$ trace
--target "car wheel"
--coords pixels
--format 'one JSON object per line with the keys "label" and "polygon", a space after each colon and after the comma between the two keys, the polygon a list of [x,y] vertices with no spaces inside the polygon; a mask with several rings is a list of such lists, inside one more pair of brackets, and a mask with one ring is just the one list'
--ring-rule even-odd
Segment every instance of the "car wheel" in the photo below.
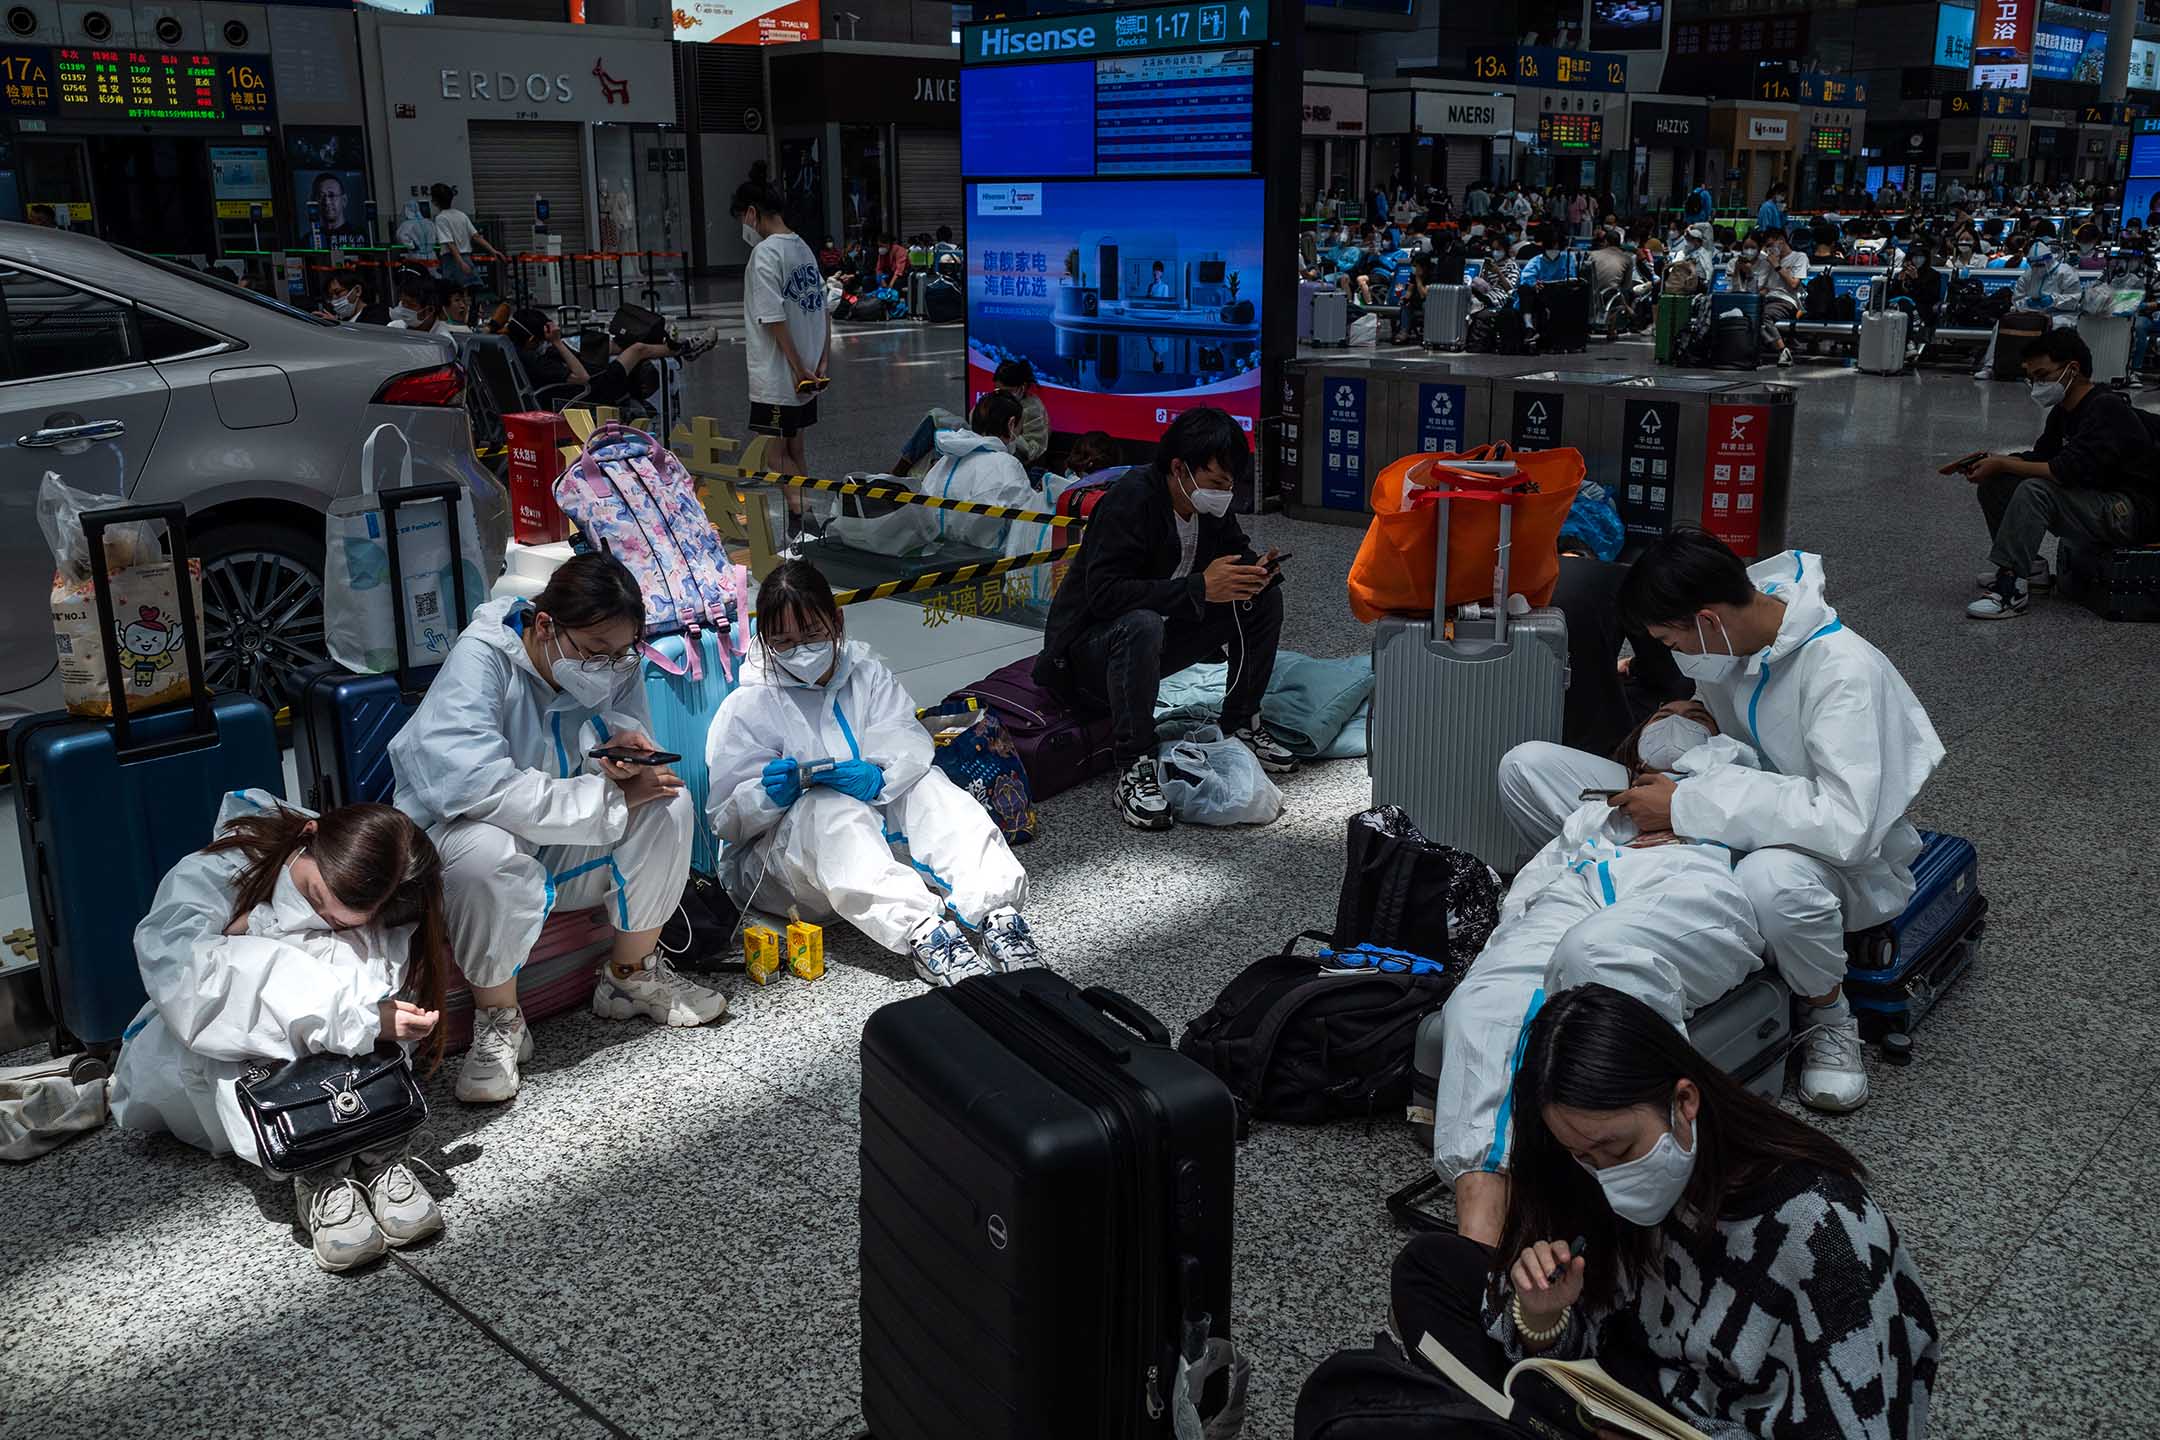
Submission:
{"label": "car wheel", "polygon": [[276,524],[242,523],[216,526],[198,538],[194,547],[202,568],[204,663],[214,690],[249,692],[277,711],[297,702],[300,672],[328,658],[324,611],[324,546],[320,536]]}

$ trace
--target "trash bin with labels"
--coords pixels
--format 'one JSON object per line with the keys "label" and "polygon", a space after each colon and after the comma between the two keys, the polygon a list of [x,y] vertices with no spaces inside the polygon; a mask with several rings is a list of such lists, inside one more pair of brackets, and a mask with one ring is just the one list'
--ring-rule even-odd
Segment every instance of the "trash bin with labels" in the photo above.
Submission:
{"label": "trash bin with labels", "polygon": [[1628,534],[1628,555],[1674,528],[1690,526],[1708,530],[1750,560],[1784,549],[1792,479],[1792,445],[1798,392],[1794,387],[1710,377],[1643,377],[1608,394],[1609,408],[1599,417],[1601,434],[1591,476],[1611,490]]}

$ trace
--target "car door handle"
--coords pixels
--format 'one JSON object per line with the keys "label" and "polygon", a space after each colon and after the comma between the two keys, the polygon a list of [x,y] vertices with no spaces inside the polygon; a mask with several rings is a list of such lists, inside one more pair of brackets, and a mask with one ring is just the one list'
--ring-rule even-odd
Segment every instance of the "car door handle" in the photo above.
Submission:
{"label": "car door handle", "polygon": [[103,419],[80,423],[42,428],[18,437],[17,446],[25,448],[49,448],[71,443],[85,443],[123,438],[126,432],[126,423],[118,419]]}

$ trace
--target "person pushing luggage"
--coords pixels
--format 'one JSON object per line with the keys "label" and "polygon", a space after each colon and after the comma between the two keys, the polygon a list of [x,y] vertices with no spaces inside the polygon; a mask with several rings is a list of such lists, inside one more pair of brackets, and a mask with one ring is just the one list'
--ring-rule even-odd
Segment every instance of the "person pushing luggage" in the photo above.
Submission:
{"label": "person pushing luggage", "polygon": [[[253,789],[226,796],[211,843],[168,871],[134,937],[148,999],[127,1030],[111,1083],[112,1119],[126,1128],[169,1133],[192,1146],[261,1165],[258,1143],[235,1093],[235,1081],[252,1064],[322,1054],[365,1056],[383,1039],[442,1053],[440,1022],[449,973],[440,861],[426,834],[391,806],[361,803],[314,815]],[[410,1168],[400,1145],[292,1176],[298,1214],[323,1270],[345,1271],[442,1229],[441,1213]]]}

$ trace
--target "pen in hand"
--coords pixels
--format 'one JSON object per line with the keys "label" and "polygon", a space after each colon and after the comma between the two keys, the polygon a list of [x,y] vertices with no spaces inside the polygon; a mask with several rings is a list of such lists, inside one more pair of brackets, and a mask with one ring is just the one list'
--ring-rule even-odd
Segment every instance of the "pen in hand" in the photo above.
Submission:
{"label": "pen in hand", "polygon": [[1571,1244],[1569,1262],[1561,1265],[1549,1273],[1546,1278],[1548,1283],[1557,1283],[1566,1272],[1573,1259],[1583,1256],[1587,1247],[1587,1237],[1579,1234]]}

